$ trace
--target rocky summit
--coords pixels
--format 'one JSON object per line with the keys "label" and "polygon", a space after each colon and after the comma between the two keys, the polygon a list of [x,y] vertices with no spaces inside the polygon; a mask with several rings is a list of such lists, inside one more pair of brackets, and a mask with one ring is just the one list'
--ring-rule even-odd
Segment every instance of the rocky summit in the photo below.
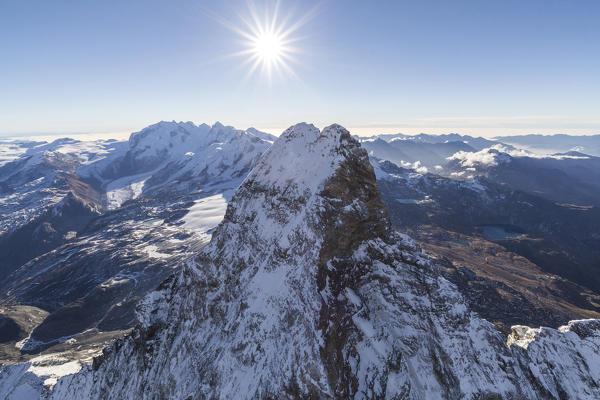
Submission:
{"label": "rocky summit", "polygon": [[472,313],[455,286],[442,277],[436,266],[408,237],[392,231],[366,150],[342,127],[334,124],[320,131],[312,125],[298,124],[285,131],[259,160],[231,199],[224,219],[213,234],[211,241],[198,255],[141,302],[138,308],[139,326],[78,373],[60,379],[52,391],[43,395],[53,399],[253,399],[258,398],[371,399],[496,399],[547,398],[578,399],[600,398],[600,321],[594,320],[574,321],[559,329],[514,327],[507,343],[492,324]]}

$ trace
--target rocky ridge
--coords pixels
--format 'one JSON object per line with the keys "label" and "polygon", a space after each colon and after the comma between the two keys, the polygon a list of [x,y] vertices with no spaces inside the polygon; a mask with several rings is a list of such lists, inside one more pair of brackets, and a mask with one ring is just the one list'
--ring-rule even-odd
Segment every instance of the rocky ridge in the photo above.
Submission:
{"label": "rocky ridge", "polygon": [[217,398],[598,398],[600,394],[600,324],[597,320],[575,321],[557,330],[515,327],[508,346],[493,326],[470,311],[455,286],[445,280],[426,255],[422,254],[409,238],[392,232],[367,154],[342,126],[332,125],[321,132],[311,125],[301,124],[289,128],[262,157],[233,197],[208,247],[145,299],[138,310],[141,323],[132,334],[108,349],[89,368],[60,380],[49,397],[62,399]]}

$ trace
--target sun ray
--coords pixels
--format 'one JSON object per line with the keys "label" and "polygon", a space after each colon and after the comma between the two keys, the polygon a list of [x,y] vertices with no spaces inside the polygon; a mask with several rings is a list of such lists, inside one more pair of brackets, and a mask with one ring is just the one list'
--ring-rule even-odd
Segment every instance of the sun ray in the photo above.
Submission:
{"label": "sun ray", "polygon": [[244,81],[258,72],[271,83],[274,77],[278,79],[287,76],[297,79],[297,75],[293,69],[292,64],[296,64],[297,58],[293,56],[300,53],[297,45],[303,38],[295,34],[314,14],[316,9],[312,9],[309,13],[298,18],[294,19],[291,13],[282,13],[281,1],[277,1],[259,11],[252,0],[247,0],[248,12],[245,16],[239,15],[241,24],[224,23],[225,26],[240,36],[243,49],[232,54],[233,56],[247,58],[239,66],[246,70]]}

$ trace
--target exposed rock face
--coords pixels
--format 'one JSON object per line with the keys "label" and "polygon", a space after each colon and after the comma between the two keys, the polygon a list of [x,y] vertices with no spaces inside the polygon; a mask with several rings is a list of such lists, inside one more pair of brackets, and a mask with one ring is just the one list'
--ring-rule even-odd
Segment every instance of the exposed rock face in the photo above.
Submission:
{"label": "exposed rock face", "polygon": [[600,328],[597,321],[575,322],[560,330],[542,329],[531,342],[515,336],[514,346],[508,347],[493,325],[471,313],[455,286],[446,281],[409,238],[392,232],[366,153],[342,126],[332,125],[321,132],[312,125],[299,124],[288,129],[266,152],[233,197],[209,245],[191,262],[141,303],[139,313],[140,325],[131,335],[110,348],[91,367],[59,381],[50,396],[57,399],[260,398],[388,398],[392,399],[467,398],[600,398]]}

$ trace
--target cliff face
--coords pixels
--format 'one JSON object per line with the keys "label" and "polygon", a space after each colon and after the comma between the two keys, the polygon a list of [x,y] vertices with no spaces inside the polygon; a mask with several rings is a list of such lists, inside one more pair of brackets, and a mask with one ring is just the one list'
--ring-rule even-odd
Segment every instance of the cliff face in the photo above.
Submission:
{"label": "cliff face", "polygon": [[300,124],[289,128],[265,153],[236,192],[210,244],[195,259],[143,300],[138,311],[141,324],[131,335],[108,349],[92,366],[60,380],[49,397],[58,399],[259,398],[388,398],[410,399],[433,398],[600,398],[600,323],[595,320],[574,322],[557,330],[516,327],[507,344],[491,324],[471,313],[455,286],[446,281],[427,257],[418,250],[410,238],[392,232],[366,151],[343,128],[334,124],[321,132],[312,125]]}

